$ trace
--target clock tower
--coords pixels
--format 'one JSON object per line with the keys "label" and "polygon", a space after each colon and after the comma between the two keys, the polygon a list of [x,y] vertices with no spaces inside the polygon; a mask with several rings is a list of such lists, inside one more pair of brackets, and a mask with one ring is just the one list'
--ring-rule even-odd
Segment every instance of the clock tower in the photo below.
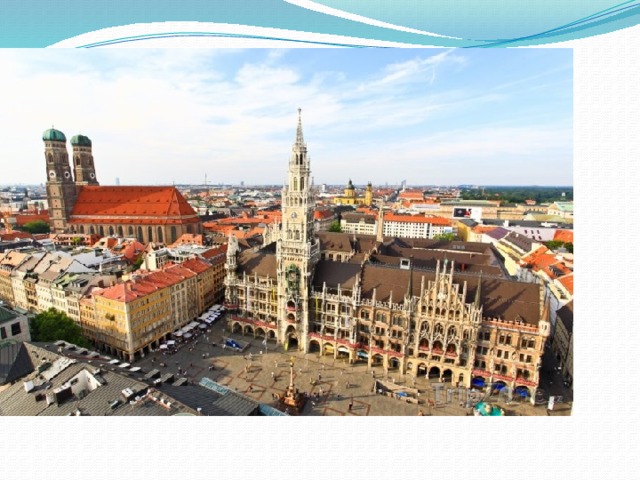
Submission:
{"label": "clock tower", "polygon": [[314,235],[314,218],[315,202],[310,177],[310,162],[303,134],[301,118],[301,109],[298,109],[298,122],[296,136],[289,162],[287,183],[282,188],[282,217],[281,230],[276,248],[278,284],[278,341],[284,344],[285,348],[299,348],[306,351],[309,316],[309,295],[311,280],[316,265],[320,257],[319,241]]}

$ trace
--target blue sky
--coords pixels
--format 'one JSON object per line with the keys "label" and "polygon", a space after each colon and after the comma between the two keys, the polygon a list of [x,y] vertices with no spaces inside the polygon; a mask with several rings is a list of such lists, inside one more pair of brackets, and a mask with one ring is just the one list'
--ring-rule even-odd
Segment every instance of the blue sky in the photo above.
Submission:
{"label": "blue sky", "polygon": [[375,49],[202,49],[0,50],[0,119],[4,156],[0,184],[45,182],[42,132],[53,125],[70,137],[80,132],[92,138],[98,180],[106,186],[119,177],[121,184],[203,183],[206,172],[209,183],[282,184],[290,151],[295,134],[297,108],[302,107],[304,133],[309,149],[315,183],[344,184],[351,178],[355,183],[396,184],[406,178],[409,184],[548,185],[572,185],[573,61],[571,49],[497,49],[493,50]]}

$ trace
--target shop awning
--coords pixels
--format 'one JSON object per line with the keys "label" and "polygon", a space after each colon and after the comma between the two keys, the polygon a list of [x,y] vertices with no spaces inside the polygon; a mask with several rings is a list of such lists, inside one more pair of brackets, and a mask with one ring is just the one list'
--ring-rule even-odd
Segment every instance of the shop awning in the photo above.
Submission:
{"label": "shop awning", "polygon": [[472,386],[477,387],[483,387],[486,385],[484,379],[480,378],[474,378],[471,383],[472,383]]}

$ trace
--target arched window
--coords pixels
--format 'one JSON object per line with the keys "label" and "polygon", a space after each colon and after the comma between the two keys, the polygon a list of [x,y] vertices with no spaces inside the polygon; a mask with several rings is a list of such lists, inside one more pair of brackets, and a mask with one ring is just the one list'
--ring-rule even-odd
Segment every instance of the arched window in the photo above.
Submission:
{"label": "arched window", "polygon": [[138,226],[138,239],[140,242],[144,242],[143,235],[142,227],[140,226]]}
{"label": "arched window", "polygon": [[133,226],[130,225],[128,228],[128,236],[133,237],[134,235],[134,230]]}
{"label": "arched window", "polygon": [[163,231],[162,227],[159,226],[157,229],[157,238],[158,242],[163,243]]}
{"label": "arched window", "polygon": [[435,327],[434,332],[437,335],[441,335],[444,333],[444,329],[442,324],[438,323]]}
{"label": "arched window", "polygon": [[84,230],[84,226],[82,225],[80,225],[79,229],[80,233],[84,234],[85,233]]}
{"label": "arched window", "polygon": [[90,226],[89,229],[89,234],[93,235],[94,233],[95,235],[95,230],[93,226]]}
{"label": "arched window", "polygon": [[293,190],[296,191],[298,190],[298,185],[297,178],[294,177],[293,182]]}
{"label": "arched window", "polygon": [[148,241],[151,242],[153,241],[153,230],[151,226],[148,226],[147,233],[148,237]]}
{"label": "arched window", "polygon": [[108,229],[109,235],[109,236],[113,236],[115,232],[113,226],[110,225]]}
{"label": "arched window", "polygon": [[175,243],[175,242],[177,239],[177,230],[175,226],[172,226],[171,229],[171,243]]}
{"label": "arched window", "polygon": [[300,190],[304,190],[304,178],[301,178],[300,181]]}
{"label": "arched window", "polygon": [[122,226],[118,226],[118,236],[120,237],[124,237],[123,227]]}
{"label": "arched window", "polygon": [[456,328],[452,326],[448,329],[447,336],[450,338],[456,337],[457,336],[457,332]]}
{"label": "arched window", "polygon": [[99,227],[99,233],[101,237],[104,237],[104,228],[101,224]]}

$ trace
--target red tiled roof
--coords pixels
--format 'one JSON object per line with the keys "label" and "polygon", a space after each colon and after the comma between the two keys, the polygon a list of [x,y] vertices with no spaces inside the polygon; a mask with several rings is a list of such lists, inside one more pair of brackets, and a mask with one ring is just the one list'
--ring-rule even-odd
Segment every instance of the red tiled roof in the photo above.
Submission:
{"label": "red tiled roof", "polygon": [[200,259],[195,258],[184,261],[181,265],[184,267],[197,274],[204,272],[211,268],[211,265],[204,261]]}
{"label": "red tiled roof", "polygon": [[[197,223],[199,219],[193,209],[175,187],[160,187],[138,186],[131,187],[113,186],[85,186],[80,189],[70,223],[151,223],[155,224],[176,223]],[[127,219],[122,217],[139,217],[136,219]]]}
{"label": "red tiled roof", "polygon": [[424,193],[421,191],[412,191],[406,190],[408,191],[401,192],[398,196],[399,199],[403,199],[422,200],[424,199]]}
{"label": "red tiled roof", "polygon": [[573,273],[564,276],[558,279],[558,282],[563,285],[566,290],[572,295],[573,295]]}
{"label": "red tiled roof", "polygon": [[539,258],[544,255],[549,251],[546,246],[542,246],[537,249],[529,253],[522,258],[521,263],[524,264],[534,265]]}
{"label": "red tiled roof", "polygon": [[451,225],[451,222],[447,219],[440,217],[429,217],[417,215],[416,216],[408,215],[388,214],[384,214],[384,222],[395,222],[418,223],[428,223],[436,225]]}
{"label": "red tiled roof", "polygon": [[179,246],[185,244],[190,244],[203,245],[203,236],[200,234],[195,234],[185,233],[178,238],[170,247],[174,247]]}
{"label": "red tiled roof", "polygon": [[332,211],[328,210],[315,210],[314,213],[314,219],[319,220],[330,218],[334,215]]}
{"label": "red tiled roof", "polygon": [[27,232],[23,232],[16,231],[9,233],[4,233],[0,234],[0,240],[5,241],[12,241],[20,239],[34,239],[33,235]]}
{"label": "red tiled roof", "polygon": [[227,249],[227,245],[225,244],[218,247],[209,249],[203,253],[202,252],[202,257],[209,259],[221,254],[226,254]]}
{"label": "red tiled roof", "polygon": [[573,243],[573,231],[571,230],[556,230],[553,240],[556,241],[561,241],[565,243]]}
{"label": "red tiled roof", "polygon": [[49,223],[50,220],[49,215],[47,210],[41,210],[40,213],[15,214],[16,226],[22,226],[28,223],[40,220]]}

